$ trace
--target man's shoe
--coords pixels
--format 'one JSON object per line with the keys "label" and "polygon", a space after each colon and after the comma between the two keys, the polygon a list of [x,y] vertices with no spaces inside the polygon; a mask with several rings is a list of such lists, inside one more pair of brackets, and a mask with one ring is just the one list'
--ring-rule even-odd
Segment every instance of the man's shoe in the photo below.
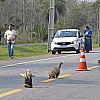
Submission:
{"label": "man's shoe", "polygon": [[86,53],[89,53],[89,51],[86,51]]}
{"label": "man's shoe", "polygon": [[11,56],[11,59],[13,59],[13,56]]}

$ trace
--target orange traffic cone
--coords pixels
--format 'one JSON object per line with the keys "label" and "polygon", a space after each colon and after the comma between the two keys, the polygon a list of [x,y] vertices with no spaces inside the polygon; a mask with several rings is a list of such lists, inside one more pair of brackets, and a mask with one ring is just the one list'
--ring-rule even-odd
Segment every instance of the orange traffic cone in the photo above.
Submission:
{"label": "orange traffic cone", "polygon": [[80,48],[82,49],[79,51],[81,51],[80,60],[79,66],[77,70],[78,71],[89,71],[87,68],[87,66],[85,56],[85,52],[84,48]]}

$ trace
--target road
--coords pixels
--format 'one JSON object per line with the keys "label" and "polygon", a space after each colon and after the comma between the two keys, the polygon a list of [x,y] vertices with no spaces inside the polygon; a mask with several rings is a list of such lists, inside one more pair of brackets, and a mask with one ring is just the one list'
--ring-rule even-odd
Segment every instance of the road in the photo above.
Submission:
{"label": "road", "polygon": [[[0,100],[99,100],[100,96],[100,66],[97,62],[100,58],[100,49],[95,49],[89,53],[85,53],[86,61],[87,66],[90,71],[76,71],[80,62],[80,54],[76,54],[72,52],[62,53],[64,54],[58,55],[43,56],[32,58],[28,58],[15,60],[5,61],[0,62]],[[19,74],[24,72],[27,68],[31,69],[33,75],[35,75],[35,77],[33,77],[33,88],[24,88],[23,85],[24,81],[23,77],[19,75]],[[55,66],[61,61],[65,64],[62,65],[60,76],[60,78],[51,80],[48,80],[48,71]]]}

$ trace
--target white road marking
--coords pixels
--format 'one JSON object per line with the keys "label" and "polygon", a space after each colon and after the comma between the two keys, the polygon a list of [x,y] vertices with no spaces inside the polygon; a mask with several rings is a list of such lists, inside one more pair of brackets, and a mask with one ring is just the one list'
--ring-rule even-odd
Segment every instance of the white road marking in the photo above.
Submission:
{"label": "white road marking", "polygon": [[[55,57],[42,59],[37,60],[29,61],[18,63],[12,64],[10,65],[0,66],[0,68],[4,68],[13,66],[25,64],[30,63],[43,61],[50,60],[63,57],[67,57],[65,56],[58,56],[60,57]],[[66,55],[69,56],[74,56],[72,55]]]}
{"label": "white road marking", "polygon": [[88,70],[94,69],[100,66],[91,66],[93,67],[89,67]]}

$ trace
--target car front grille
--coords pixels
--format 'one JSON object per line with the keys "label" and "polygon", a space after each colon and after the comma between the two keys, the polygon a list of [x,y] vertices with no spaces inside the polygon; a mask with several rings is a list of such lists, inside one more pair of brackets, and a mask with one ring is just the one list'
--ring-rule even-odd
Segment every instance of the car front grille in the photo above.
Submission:
{"label": "car front grille", "polygon": [[69,45],[73,43],[70,42],[58,42],[57,45]]}

